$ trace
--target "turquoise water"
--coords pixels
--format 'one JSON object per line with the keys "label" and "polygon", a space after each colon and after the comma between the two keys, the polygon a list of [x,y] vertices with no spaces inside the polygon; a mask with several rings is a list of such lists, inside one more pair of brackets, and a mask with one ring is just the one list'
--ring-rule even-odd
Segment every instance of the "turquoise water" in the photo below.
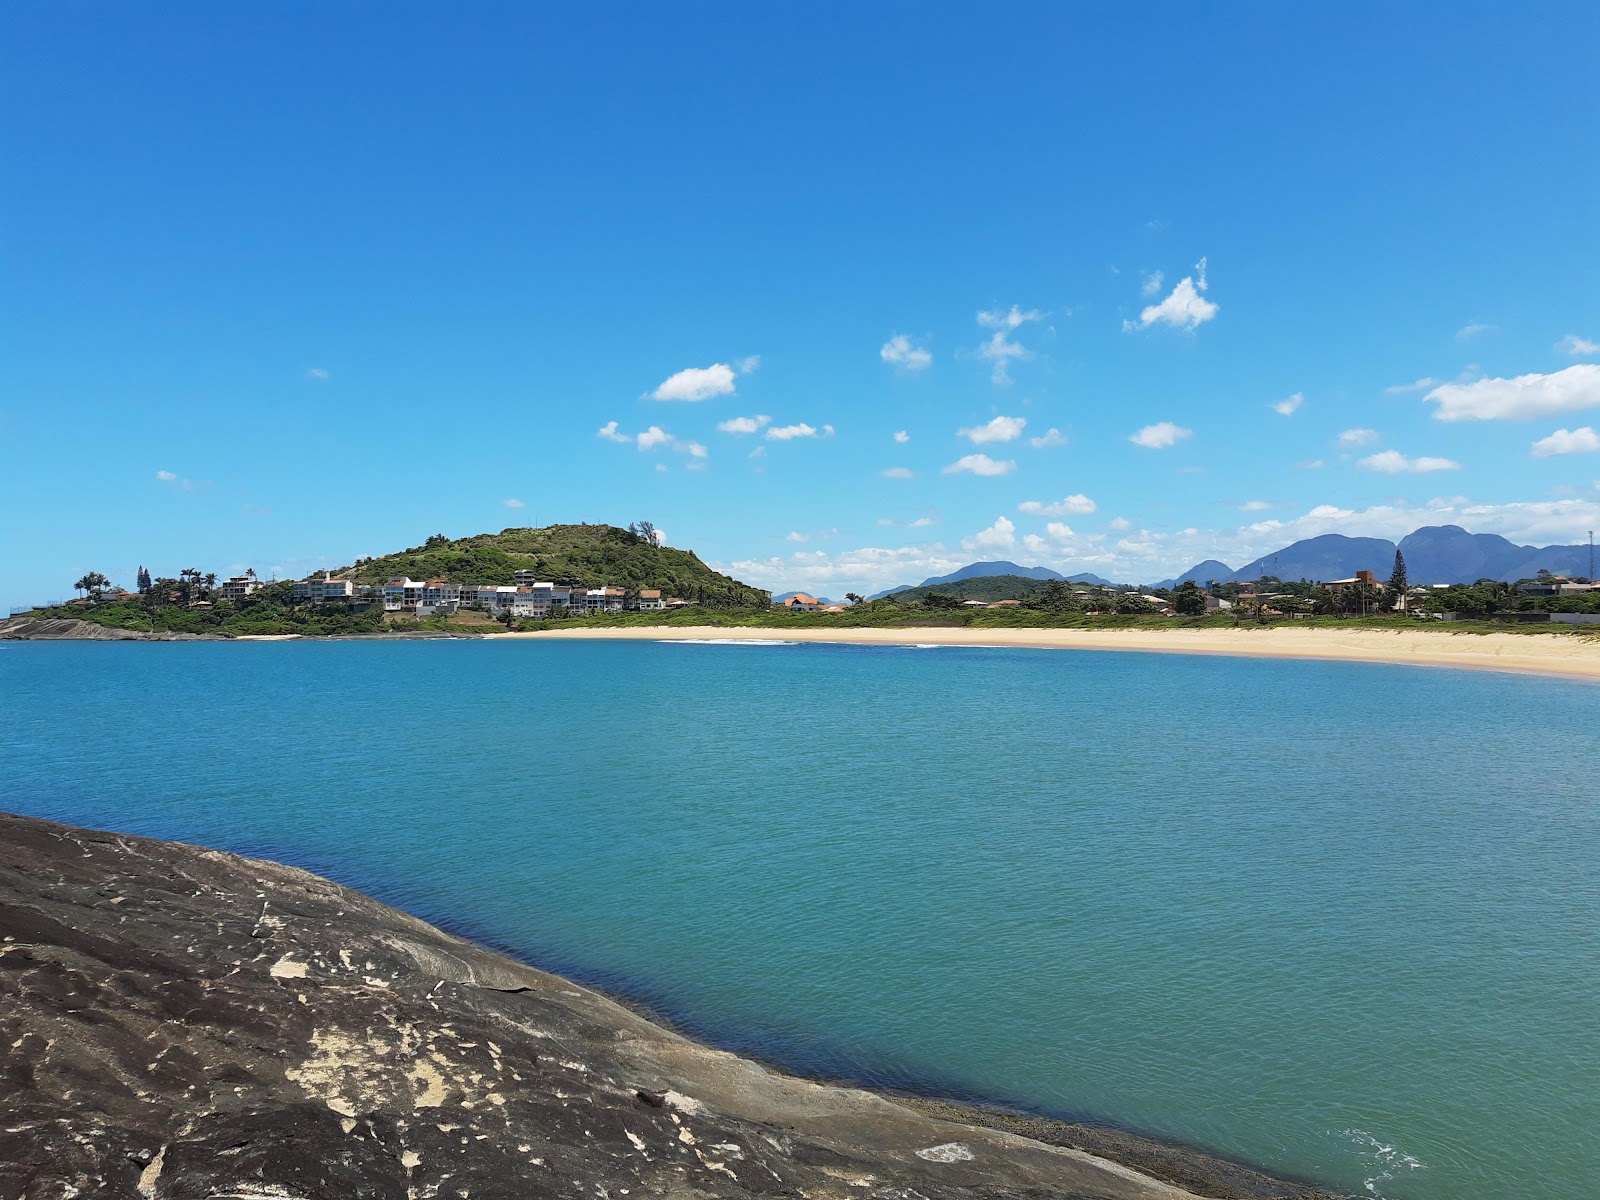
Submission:
{"label": "turquoise water", "polygon": [[1552,679],[1370,665],[1031,650],[466,641],[462,642],[0,645],[0,804],[26,813],[269,855],[307,866],[542,964],[634,996],[710,1040],[806,1071],[1016,1104],[1165,1135],[1364,1196],[1590,1200],[1600,1193],[1600,686]]}

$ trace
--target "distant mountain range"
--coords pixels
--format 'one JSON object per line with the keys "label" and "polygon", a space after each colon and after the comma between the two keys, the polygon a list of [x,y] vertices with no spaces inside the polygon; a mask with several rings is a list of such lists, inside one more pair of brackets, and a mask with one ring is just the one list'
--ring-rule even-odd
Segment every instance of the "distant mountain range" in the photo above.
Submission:
{"label": "distant mountain range", "polygon": [[1178,577],[1153,586],[1174,586],[1191,578],[1197,582],[1239,580],[1250,581],[1268,575],[1287,580],[1326,580],[1352,577],[1358,570],[1370,570],[1382,580],[1389,576],[1397,548],[1405,557],[1408,577],[1414,584],[1471,583],[1482,577],[1510,581],[1534,576],[1541,569],[1564,575],[1588,575],[1590,562],[1588,545],[1523,546],[1495,534],[1473,534],[1456,525],[1420,528],[1396,543],[1383,539],[1329,534],[1302,540],[1234,569],[1216,560],[1206,560]]}
{"label": "distant mountain range", "polygon": [[[1523,546],[1495,534],[1473,534],[1456,525],[1419,528],[1398,543],[1407,563],[1408,577],[1413,584],[1471,583],[1482,577],[1510,581],[1535,576],[1541,568],[1562,575],[1587,576],[1590,570],[1589,545]],[[1385,539],[1328,534],[1299,541],[1235,569],[1216,559],[1203,560],[1179,576],[1150,583],[1151,587],[1172,588],[1190,580],[1203,585],[1213,581],[1254,581],[1267,574],[1287,581],[1345,579],[1362,569],[1386,581],[1392,569],[1397,544]],[[926,579],[919,584],[898,585],[868,596],[869,601],[913,590],[917,599],[927,591],[979,578],[1002,577],[1035,581],[1054,580],[1114,587],[1109,580],[1088,572],[1065,576],[1043,566],[1026,567],[1004,560],[972,563],[948,574]]]}

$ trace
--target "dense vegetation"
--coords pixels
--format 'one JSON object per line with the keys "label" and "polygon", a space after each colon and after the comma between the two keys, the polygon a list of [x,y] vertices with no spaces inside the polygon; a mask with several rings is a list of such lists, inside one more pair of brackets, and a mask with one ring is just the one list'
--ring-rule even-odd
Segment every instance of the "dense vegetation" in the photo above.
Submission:
{"label": "dense vegetation", "polygon": [[918,586],[892,593],[893,600],[901,604],[920,603],[930,594],[936,593],[959,601],[976,600],[990,603],[1010,599],[1022,600],[1038,596],[1044,591],[1047,581],[1016,575],[995,575],[974,577],[931,586]]}
{"label": "dense vegetation", "polygon": [[141,632],[208,634],[227,636],[299,634],[310,636],[352,635],[378,632],[386,628],[382,609],[356,613],[347,606],[323,606],[314,611],[289,607],[290,583],[269,583],[253,594],[236,601],[219,600],[198,608],[171,598],[176,593],[160,586],[174,581],[158,579],[157,586],[135,600],[79,603],[35,611],[28,617],[77,619],[104,626]]}
{"label": "dense vegetation", "polygon": [[720,608],[766,605],[771,595],[712,570],[691,551],[658,545],[647,525],[624,529],[606,525],[580,524],[530,528],[508,528],[497,534],[482,534],[456,540],[437,534],[419,546],[381,557],[362,559],[335,574],[363,583],[380,583],[390,576],[406,575],[419,579],[442,578],[452,582],[511,585],[516,569],[532,569],[540,579],[563,585],[592,587],[617,586],[633,590],[651,588],[703,605]]}

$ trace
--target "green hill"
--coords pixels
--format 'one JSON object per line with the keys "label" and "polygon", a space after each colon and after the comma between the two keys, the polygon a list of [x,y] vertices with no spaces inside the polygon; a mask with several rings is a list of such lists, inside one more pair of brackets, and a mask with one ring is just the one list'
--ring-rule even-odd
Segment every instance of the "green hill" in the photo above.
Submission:
{"label": "green hill", "polygon": [[899,603],[919,603],[927,594],[936,592],[962,601],[973,600],[988,602],[1011,599],[1028,599],[1043,592],[1048,581],[1013,575],[997,575],[974,577],[932,586],[919,586],[892,593],[892,598]]}
{"label": "green hill", "polygon": [[497,534],[482,534],[453,540],[438,534],[419,546],[383,556],[361,560],[333,574],[363,583],[380,583],[392,576],[406,575],[418,579],[441,578],[451,582],[502,585],[513,584],[516,569],[531,569],[541,579],[565,585],[593,587],[658,588],[665,594],[714,607],[766,606],[771,594],[712,570],[692,552],[658,545],[629,531],[608,525],[582,524],[529,528],[508,528]]}

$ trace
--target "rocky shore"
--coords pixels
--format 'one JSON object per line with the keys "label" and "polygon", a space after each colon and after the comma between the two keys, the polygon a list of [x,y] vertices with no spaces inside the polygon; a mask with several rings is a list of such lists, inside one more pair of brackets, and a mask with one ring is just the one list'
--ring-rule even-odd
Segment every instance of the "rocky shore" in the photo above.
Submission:
{"label": "rocky shore", "polygon": [[217,635],[168,632],[147,632],[111,627],[77,619],[16,617],[0,621],[0,640],[79,640],[102,641],[172,641],[227,640]]}
{"label": "rocky shore", "polygon": [[595,992],[477,947],[367,897],[296,868],[195,848],[0,814],[0,1197],[54,1200],[80,1196],[304,1200],[329,1198],[750,1196],[895,1198],[1066,1197],[1126,1200],[1327,1196],[1195,1152],[1110,1132],[809,1082],[691,1042]]}

